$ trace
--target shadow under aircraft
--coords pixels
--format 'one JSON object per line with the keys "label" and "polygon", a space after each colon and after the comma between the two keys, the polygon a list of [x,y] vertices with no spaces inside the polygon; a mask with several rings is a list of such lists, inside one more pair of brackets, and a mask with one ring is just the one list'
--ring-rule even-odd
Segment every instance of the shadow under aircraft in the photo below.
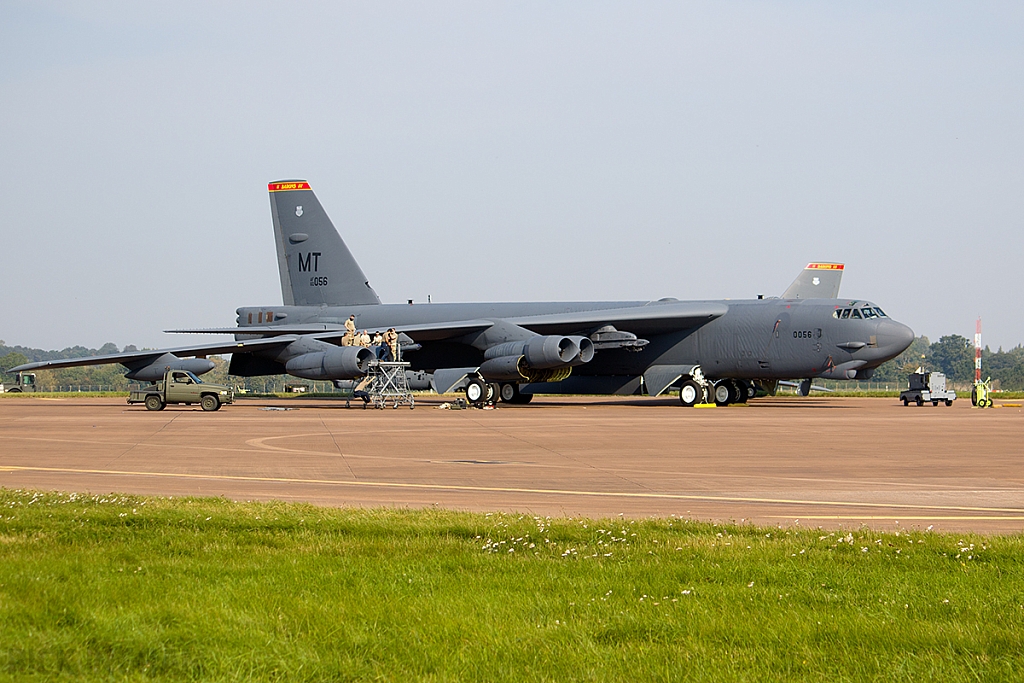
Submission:
{"label": "shadow under aircraft", "polygon": [[342,345],[350,316],[359,330],[397,329],[401,356],[413,372],[430,373],[433,388],[440,393],[461,389],[472,404],[498,399],[508,403],[526,403],[536,394],[658,395],[676,390],[682,405],[743,402],[761,393],[774,393],[780,382],[798,381],[804,395],[815,378],[868,380],[877,366],[905,351],[915,336],[909,327],[888,317],[875,302],[837,298],[844,264],[811,262],[779,298],[685,301],[669,298],[647,301],[382,304],[306,180],[286,180],[269,183],[271,209],[284,304],[238,308],[235,328],[171,330],[235,335],[233,341],[21,365],[13,371],[110,363],[125,365],[128,379],[156,381],[169,367],[200,374],[213,368],[208,355],[231,354],[229,373],[240,376],[289,374],[301,378],[341,383],[365,375],[376,355],[366,347]]}

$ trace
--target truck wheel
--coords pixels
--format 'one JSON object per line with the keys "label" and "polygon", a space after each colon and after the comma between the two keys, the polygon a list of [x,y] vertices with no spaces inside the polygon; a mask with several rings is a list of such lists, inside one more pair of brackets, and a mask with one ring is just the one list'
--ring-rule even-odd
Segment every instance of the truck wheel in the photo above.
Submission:
{"label": "truck wheel", "polygon": [[203,396],[201,400],[201,406],[204,411],[215,411],[219,409],[220,405],[218,397],[211,394]]}
{"label": "truck wheel", "polygon": [[916,402],[917,406],[923,406],[924,402],[923,398],[919,396],[916,398]]}
{"label": "truck wheel", "polygon": [[948,399],[946,401],[945,399],[945,404],[947,407],[951,407],[953,403],[953,401]]}
{"label": "truck wheel", "polygon": [[165,405],[159,396],[155,395],[146,396],[145,405],[147,410],[154,411],[159,411],[163,409]]}
{"label": "truck wheel", "polygon": [[937,399],[932,401],[933,406],[937,406],[936,407],[939,405],[939,399],[938,401]]}
{"label": "truck wheel", "polygon": [[909,405],[909,400],[907,397],[903,397],[902,400],[903,404],[905,407]]}

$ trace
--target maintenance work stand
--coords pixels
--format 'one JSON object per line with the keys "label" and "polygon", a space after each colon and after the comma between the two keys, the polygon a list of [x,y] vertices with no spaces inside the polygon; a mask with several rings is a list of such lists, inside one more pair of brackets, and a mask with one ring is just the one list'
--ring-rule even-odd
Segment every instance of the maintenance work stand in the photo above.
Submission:
{"label": "maintenance work stand", "polygon": [[399,405],[409,405],[410,409],[415,408],[414,398],[408,386],[406,371],[412,364],[402,361],[389,361],[373,360],[370,365],[366,376],[371,380],[366,390],[374,407],[383,410],[391,400],[392,407],[397,409]]}

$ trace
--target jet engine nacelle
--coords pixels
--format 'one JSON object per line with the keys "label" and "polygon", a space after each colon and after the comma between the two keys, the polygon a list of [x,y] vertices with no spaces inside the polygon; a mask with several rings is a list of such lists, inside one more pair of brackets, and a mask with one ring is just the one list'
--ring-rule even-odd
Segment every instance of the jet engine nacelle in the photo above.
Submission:
{"label": "jet engine nacelle", "polygon": [[336,347],[329,350],[307,353],[292,358],[285,362],[285,370],[290,374],[300,378],[316,380],[332,380],[353,379],[365,375],[374,354],[366,347]]}
{"label": "jet engine nacelle", "polygon": [[589,337],[577,336],[571,336],[568,338],[577,345],[579,351],[575,358],[569,364],[575,366],[581,365],[590,362],[593,358],[595,354],[595,349],[593,341]]}
{"label": "jet engine nacelle", "polygon": [[[580,345],[573,339],[583,339],[579,337],[571,337],[556,335],[538,335],[527,340],[508,342],[487,349],[484,355],[486,360],[492,360],[508,357],[524,357],[526,366],[532,369],[547,369],[569,365],[581,354]],[[589,346],[591,359],[593,355],[593,346],[591,342]]]}
{"label": "jet engine nacelle", "polygon": [[124,375],[129,379],[143,381],[158,381],[163,379],[167,369],[189,371],[196,375],[207,373],[215,367],[214,363],[208,359],[196,358],[182,359],[170,353],[166,353],[140,366],[129,367],[130,371]]}

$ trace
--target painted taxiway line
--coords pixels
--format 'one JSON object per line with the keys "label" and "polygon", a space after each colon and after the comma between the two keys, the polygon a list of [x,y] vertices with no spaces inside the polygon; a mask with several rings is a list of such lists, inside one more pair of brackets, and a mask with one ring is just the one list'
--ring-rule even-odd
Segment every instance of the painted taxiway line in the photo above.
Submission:
{"label": "painted taxiway line", "polygon": [[392,482],[352,481],[333,479],[306,479],[300,478],[135,471],[0,465],[0,472],[25,472],[125,476],[259,483],[280,483],[365,488],[384,488],[462,492],[574,496],[581,497],[603,497],[629,499],[652,499],[707,502],[722,502],[833,507],[922,510],[940,510],[954,512],[1001,513],[1018,514],[1024,513],[1024,508],[1007,508],[972,506],[934,505],[788,499],[730,496],[715,496],[646,492],[591,491],[577,490],[410,483]]}

